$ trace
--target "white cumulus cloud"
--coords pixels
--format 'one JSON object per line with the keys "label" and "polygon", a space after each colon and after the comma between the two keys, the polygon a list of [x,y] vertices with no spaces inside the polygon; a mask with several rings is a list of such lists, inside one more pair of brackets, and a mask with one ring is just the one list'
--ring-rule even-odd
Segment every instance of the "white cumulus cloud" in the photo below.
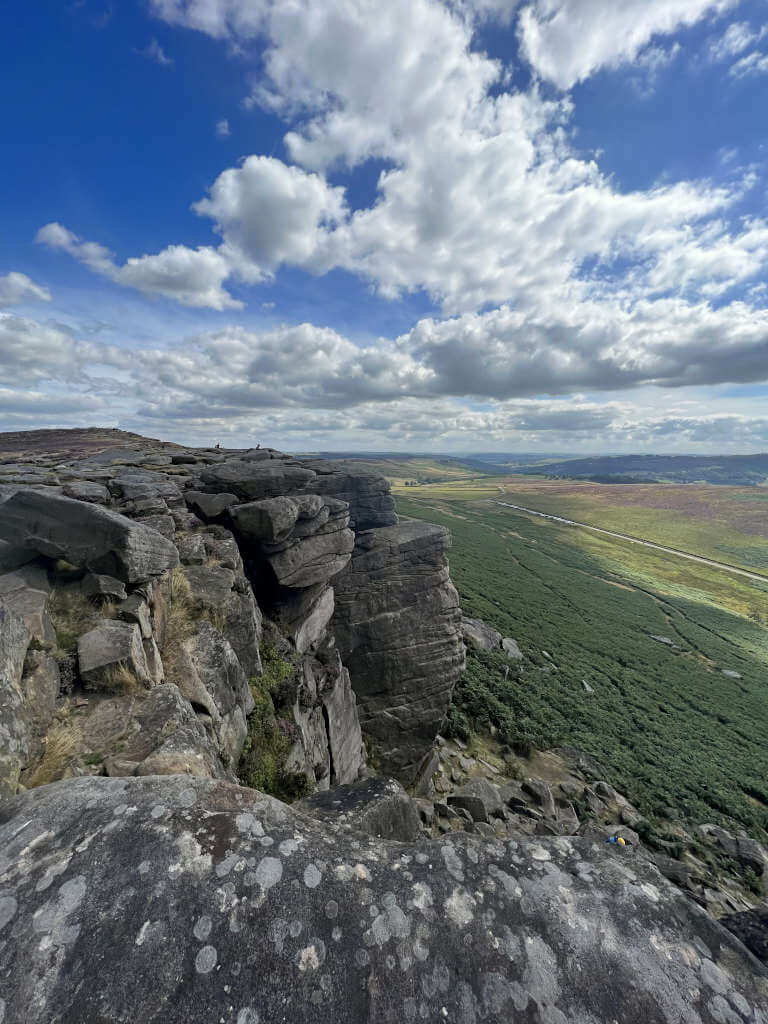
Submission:
{"label": "white cumulus cloud", "polygon": [[49,302],[51,297],[48,289],[35,283],[26,275],[20,272],[10,272],[4,276],[0,276],[0,309],[15,305],[26,299],[31,299]]}
{"label": "white cumulus cloud", "polygon": [[565,91],[602,68],[615,68],[634,59],[654,36],[670,34],[734,6],[736,0],[591,0],[536,0],[521,10],[519,28],[522,45],[527,58],[537,73]]}

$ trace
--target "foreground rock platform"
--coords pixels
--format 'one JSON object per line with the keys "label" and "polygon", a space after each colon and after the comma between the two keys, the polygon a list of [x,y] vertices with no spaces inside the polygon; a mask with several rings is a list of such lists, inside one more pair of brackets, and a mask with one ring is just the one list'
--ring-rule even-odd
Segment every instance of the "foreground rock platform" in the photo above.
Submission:
{"label": "foreground rock platform", "polygon": [[638,849],[615,848],[583,838],[488,840],[466,835],[404,844],[377,840],[327,819],[322,823],[271,798],[228,783],[178,776],[140,778],[85,778],[53,784],[13,798],[0,811],[0,1019],[5,1024],[64,1022],[188,1024],[206,1021],[236,1024],[389,1024],[421,1020],[476,1024],[557,1024],[619,1021],[623,1024],[764,1024],[768,1019],[768,972],[739,942],[663,879]]}

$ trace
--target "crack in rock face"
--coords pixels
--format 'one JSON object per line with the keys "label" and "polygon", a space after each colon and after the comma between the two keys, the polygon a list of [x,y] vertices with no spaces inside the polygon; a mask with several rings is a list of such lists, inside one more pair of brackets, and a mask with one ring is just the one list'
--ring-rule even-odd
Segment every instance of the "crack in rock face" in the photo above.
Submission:
{"label": "crack in rock face", "polygon": [[403,1021],[512,1022],[620,1021],[624,1024],[768,1023],[768,972],[735,939],[663,878],[638,848],[622,850],[581,837],[504,841],[457,834],[438,840],[391,842],[355,831],[343,814],[321,818],[224,781],[169,776],[125,779],[87,778],[58,783],[15,797],[0,811],[0,994],[3,1024],[43,1024],[53,1020],[180,1024],[192,1021],[398,1023]]}

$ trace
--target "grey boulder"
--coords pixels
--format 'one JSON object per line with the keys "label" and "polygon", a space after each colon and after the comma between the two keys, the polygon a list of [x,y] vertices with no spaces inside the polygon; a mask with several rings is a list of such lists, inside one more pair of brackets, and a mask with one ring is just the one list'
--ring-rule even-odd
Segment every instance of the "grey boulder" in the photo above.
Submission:
{"label": "grey boulder", "polygon": [[349,830],[341,821],[320,821],[251,790],[218,781],[177,775],[136,778],[84,778],[53,784],[13,798],[0,811],[0,987],[5,1024],[96,1021],[114,1024],[189,1024],[195,1022],[326,1024],[393,1024],[421,1020],[479,1024],[593,1022],[723,1024],[764,1024],[768,1010],[768,972],[739,941],[664,880],[640,852],[575,837],[506,841],[462,835],[399,844]]}
{"label": "grey boulder", "polygon": [[499,789],[484,778],[476,778],[470,780],[448,797],[448,804],[456,808],[463,807],[471,814],[473,820],[477,822],[489,822],[491,817],[503,815],[504,803]]}
{"label": "grey boulder", "polygon": [[271,460],[257,462],[241,460],[231,460],[207,468],[201,472],[200,476],[204,489],[212,493],[221,492],[233,493],[243,500],[253,500],[289,494],[301,489],[316,476],[313,472],[289,461]]}
{"label": "grey boulder", "polygon": [[139,627],[136,623],[116,620],[105,620],[97,626],[80,637],[78,641],[78,660],[80,675],[87,688],[109,690],[124,685],[117,677],[118,670],[128,669],[138,684],[149,687],[153,682],[147,662]]}
{"label": "grey boulder", "polygon": [[479,650],[491,650],[500,648],[502,639],[501,634],[481,620],[463,616],[460,623],[462,636],[467,644]]}
{"label": "grey boulder", "polygon": [[151,528],[134,522],[115,512],[90,503],[28,491],[19,491],[0,506],[0,536],[11,543],[53,558],[61,558],[78,566],[83,566],[95,573],[111,575],[131,585],[144,582],[178,564],[178,552],[170,541]]}
{"label": "grey boulder", "polygon": [[114,601],[121,601],[126,599],[127,595],[124,583],[112,577],[101,574],[88,573],[81,582],[81,590],[86,597]]}
{"label": "grey boulder", "polygon": [[507,637],[502,639],[501,646],[504,651],[511,660],[521,660],[523,655],[516,641],[511,638]]}
{"label": "grey boulder", "polygon": [[378,777],[346,785],[339,785],[327,791],[316,793],[294,805],[296,810],[302,810],[323,821],[333,822],[378,838],[391,839],[406,842],[417,840],[422,835],[421,818],[418,807],[397,780]]}

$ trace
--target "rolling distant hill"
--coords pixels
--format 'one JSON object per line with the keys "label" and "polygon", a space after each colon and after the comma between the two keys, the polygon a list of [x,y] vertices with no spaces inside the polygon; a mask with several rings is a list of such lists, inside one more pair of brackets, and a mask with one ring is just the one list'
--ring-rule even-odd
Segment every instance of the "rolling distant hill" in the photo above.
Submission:
{"label": "rolling distant hill", "polygon": [[544,465],[509,468],[508,472],[590,480],[609,483],[651,482],[701,483],[747,486],[758,486],[768,483],[768,453],[748,455],[715,456],[675,455],[635,455],[601,456],[555,462]]}

